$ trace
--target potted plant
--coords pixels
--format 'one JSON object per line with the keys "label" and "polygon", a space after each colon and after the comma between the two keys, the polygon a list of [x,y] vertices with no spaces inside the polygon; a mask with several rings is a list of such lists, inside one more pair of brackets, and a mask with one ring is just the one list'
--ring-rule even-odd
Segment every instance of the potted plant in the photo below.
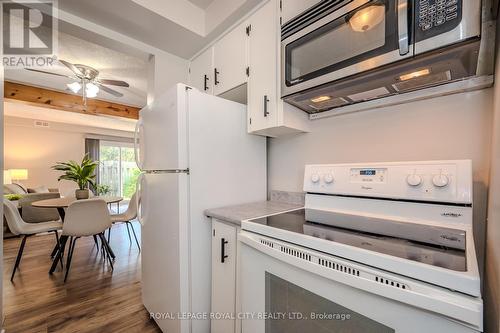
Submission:
{"label": "potted plant", "polygon": [[96,189],[97,195],[104,196],[109,194],[111,190],[111,187],[108,185],[102,184],[100,184],[96,186]]}
{"label": "potted plant", "polygon": [[58,181],[63,180],[67,180],[77,182],[78,188],[75,192],[76,199],[89,199],[89,184],[95,187],[95,170],[99,163],[98,161],[94,161],[89,158],[87,154],[86,154],[80,163],[72,160],[68,162],[58,162],[56,165],[52,166],[52,169],[65,172],[58,179]]}

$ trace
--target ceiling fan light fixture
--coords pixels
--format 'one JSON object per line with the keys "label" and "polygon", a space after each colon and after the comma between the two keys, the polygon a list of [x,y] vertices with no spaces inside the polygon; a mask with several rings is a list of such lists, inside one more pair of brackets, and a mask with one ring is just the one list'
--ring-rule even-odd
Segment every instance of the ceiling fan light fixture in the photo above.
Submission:
{"label": "ceiling fan light fixture", "polygon": [[77,82],[74,82],[70,84],[67,84],[67,86],[72,92],[76,94],[77,93],[79,92],[81,88],[81,84]]}
{"label": "ceiling fan light fixture", "polygon": [[96,97],[99,91],[99,87],[96,85],[92,83],[87,83],[86,86],[86,97],[92,98]]}

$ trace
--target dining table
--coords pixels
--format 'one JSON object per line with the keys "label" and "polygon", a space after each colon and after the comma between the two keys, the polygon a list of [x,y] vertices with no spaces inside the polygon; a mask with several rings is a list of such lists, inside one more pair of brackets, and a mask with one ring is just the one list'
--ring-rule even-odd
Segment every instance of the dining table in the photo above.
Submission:
{"label": "dining table", "polygon": [[[58,211],[62,221],[64,224],[65,214],[65,209],[69,207],[71,204],[77,200],[75,197],[62,197],[58,198],[48,199],[32,202],[31,204],[33,207],[42,208],[56,208]],[[52,265],[48,273],[51,274],[55,271],[59,260],[62,260],[63,255],[65,246],[69,237],[62,234],[59,240],[60,248],[57,244],[51,255],[54,259]],[[94,196],[89,199],[100,199],[105,201],[109,205],[113,203],[118,203],[123,200],[123,197],[115,196]],[[111,248],[109,247],[110,254],[113,259],[115,259],[115,255]]]}

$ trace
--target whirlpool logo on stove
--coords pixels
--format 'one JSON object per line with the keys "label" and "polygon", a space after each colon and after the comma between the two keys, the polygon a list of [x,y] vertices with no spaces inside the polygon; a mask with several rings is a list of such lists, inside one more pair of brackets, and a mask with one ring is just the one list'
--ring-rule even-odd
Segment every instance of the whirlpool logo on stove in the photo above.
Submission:
{"label": "whirlpool logo on stove", "polygon": [[448,217],[457,218],[462,217],[462,214],[459,213],[445,212],[440,215],[444,217]]}

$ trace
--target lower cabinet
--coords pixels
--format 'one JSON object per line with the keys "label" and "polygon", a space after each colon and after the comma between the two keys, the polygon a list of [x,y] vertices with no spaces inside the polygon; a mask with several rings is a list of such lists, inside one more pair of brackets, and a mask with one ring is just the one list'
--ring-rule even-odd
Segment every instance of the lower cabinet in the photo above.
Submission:
{"label": "lower cabinet", "polygon": [[216,219],[212,219],[212,285],[211,308],[212,315],[211,326],[211,332],[222,333],[234,333],[236,330],[236,296],[236,275],[237,253],[237,236],[238,228],[236,225],[223,222]]}

